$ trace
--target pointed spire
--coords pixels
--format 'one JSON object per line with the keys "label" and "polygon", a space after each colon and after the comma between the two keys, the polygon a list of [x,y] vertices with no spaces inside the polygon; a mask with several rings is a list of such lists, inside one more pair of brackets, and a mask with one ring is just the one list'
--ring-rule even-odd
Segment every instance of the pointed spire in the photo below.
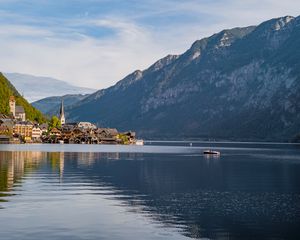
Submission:
{"label": "pointed spire", "polygon": [[61,103],[60,112],[60,116],[64,115],[64,110],[63,99],[62,97]]}
{"label": "pointed spire", "polygon": [[65,124],[65,120],[64,109],[63,98],[62,98],[60,110],[60,119],[61,125],[64,125]]}

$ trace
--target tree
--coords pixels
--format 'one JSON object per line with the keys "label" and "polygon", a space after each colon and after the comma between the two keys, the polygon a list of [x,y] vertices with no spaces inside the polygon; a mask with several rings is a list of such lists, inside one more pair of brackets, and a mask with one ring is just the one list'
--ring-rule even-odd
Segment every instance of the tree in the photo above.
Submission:
{"label": "tree", "polygon": [[123,142],[121,143],[127,145],[130,143],[127,135],[119,133],[117,136],[117,139],[119,139]]}
{"label": "tree", "polygon": [[52,117],[49,123],[49,131],[50,131],[54,128],[59,128],[61,127],[61,123],[59,119],[57,118],[59,117],[53,116]]}

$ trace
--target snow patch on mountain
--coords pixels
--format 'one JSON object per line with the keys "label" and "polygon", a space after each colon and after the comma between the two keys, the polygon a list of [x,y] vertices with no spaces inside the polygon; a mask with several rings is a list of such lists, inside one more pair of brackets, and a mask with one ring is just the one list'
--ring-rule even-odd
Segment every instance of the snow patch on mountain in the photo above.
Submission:
{"label": "snow patch on mountain", "polygon": [[280,30],[284,27],[291,21],[295,19],[295,18],[291,16],[287,16],[282,18],[281,18],[278,20],[276,22],[274,27],[275,31],[279,31]]}

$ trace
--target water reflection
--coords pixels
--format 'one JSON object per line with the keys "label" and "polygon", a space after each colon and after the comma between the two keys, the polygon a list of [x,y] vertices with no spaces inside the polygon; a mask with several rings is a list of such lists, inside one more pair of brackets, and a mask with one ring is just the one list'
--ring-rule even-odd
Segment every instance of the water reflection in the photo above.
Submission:
{"label": "water reflection", "polygon": [[[217,157],[208,157],[192,154],[166,154],[99,152],[76,153],[72,152],[22,152],[0,152],[0,201],[2,201],[2,214],[8,207],[4,201],[15,202],[14,194],[25,195],[28,188],[24,187],[23,191],[19,191],[27,181],[32,182],[30,187],[39,187],[30,194],[37,203],[42,195],[47,195],[49,203],[55,200],[51,196],[60,197],[61,210],[73,200],[86,196],[84,208],[75,210],[84,213],[89,207],[89,198],[95,198],[101,200],[98,204],[105,199],[127,212],[144,216],[152,221],[162,224],[162,228],[170,228],[186,237],[193,238],[233,239],[248,238],[298,238],[300,235],[297,229],[300,223],[300,165],[294,162],[284,161],[280,162],[260,161],[250,152],[242,156],[228,155]],[[69,215],[63,215],[64,221],[74,221]],[[44,216],[41,221],[51,221],[50,216]],[[99,211],[92,204],[89,211]],[[99,214],[96,218],[97,222],[103,217]],[[121,232],[126,229],[117,229]]]}
{"label": "water reflection", "polygon": [[0,182],[0,192],[6,192],[11,191],[14,185],[20,181],[24,175],[36,169],[42,160],[45,159],[45,153],[39,152],[0,152],[0,171],[1,175]]}

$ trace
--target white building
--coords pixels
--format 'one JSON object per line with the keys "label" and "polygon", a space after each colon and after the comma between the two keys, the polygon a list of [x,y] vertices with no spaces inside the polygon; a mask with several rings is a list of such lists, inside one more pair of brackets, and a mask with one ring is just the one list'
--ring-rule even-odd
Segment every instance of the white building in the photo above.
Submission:
{"label": "white building", "polygon": [[35,140],[39,140],[41,138],[42,132],[41,128],[40,127],[35,125],[32,129],[32,139]]}
{"label": "white building", "polygon": [[97,129],[96,125],[93,124],[89,122],[79,122],[77,125],[78,128],[87,129]]}

